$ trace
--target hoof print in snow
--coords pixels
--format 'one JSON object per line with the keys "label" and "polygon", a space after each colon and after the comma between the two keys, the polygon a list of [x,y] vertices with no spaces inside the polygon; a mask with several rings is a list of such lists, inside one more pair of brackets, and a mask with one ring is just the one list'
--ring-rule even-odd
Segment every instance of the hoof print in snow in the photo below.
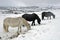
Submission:
{"label": "hoof print in snow", "polygon": [[41,32],[40,35],[42,34]]}
{"label": "hoof print in snow", "polygon": [[21,36],[24,38],[26,36]]}
{"label": "hoof print in snow", "polygon": [[15,35],[14,35],[9,38],[12,39],[19,36]]}
{"label": "hoof print in snow", "polygon": [[44,33],[47,31],[43,30]]}

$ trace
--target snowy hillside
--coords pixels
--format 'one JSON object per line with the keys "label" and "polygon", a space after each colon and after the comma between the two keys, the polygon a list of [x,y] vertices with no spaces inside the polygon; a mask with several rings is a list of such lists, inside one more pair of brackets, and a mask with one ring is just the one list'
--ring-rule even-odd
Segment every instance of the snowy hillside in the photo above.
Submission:
{"label": "snowy hillside", "polygon": [[[26,31],[25,34],[20,34],[19,36],[12,39],[7,38],[11,36],[17,31],[17,28],[14,28],[10,27],[9,30],[11,32],[5,33],[3,30],[3,20],[7,17],[16,17],[21,16],[25,13],[21,14],[4,14],[0,13],[0,35],[1,39],[0,40],[60,40],[60,22],[59,24],[60,20],[60,10],[47,10],[53,12],[56,16],[56,18],[54,20],[53,18],[50,20],[41,20],[41,24],[39,25],[36,21],[36,25],[35,26],[31,26],[31,31],[30,29],[27,33]],[[41,19],[41,15],[42,11],[40,12],[35,12]],[[32,23],[30,22],[29,22],[30,24]]]}

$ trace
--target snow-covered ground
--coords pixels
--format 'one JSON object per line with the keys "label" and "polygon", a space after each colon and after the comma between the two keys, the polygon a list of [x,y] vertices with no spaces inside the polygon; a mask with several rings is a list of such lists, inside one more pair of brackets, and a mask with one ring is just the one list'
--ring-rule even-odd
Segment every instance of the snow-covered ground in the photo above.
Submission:
{"label": "snow-covered ground", "polygon": [[[60,40],[60,22],[59,24],[60,20],[60,10],[48,10],[52,12],[56,15],[56,18],[54,20],[53,18],[50,20],[41,20],[41,24],[39,25],[36,21],[36,25],[35,26],[31,26],[31,31],[30,29],[27,33],[26,31],[25,34],[20,34],[19,36],[12,39],[9,39],[9,37],[13,35],[17,30],[17,28],[13,28],[11,27],[9,28],[9,32],[7,33],[6,34],[3,30],[3,20],[7,17],[16,17],[21,16],[25,13],[21,14],[1,14],[0,12],[0,35],[1,39],[0,40]],[[42,11],[40,12],[36,12],[36,13],[41,19],[41,15]],[[30,22],[29,22],[30,24],[32,23]],[[13,32],[14,32],[14,33],[13,34]]]}

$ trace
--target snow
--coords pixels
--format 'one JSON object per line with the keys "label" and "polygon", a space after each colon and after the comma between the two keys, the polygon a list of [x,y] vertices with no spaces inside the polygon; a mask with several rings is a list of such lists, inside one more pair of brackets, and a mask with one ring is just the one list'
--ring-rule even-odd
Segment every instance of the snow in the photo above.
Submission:
{"label": "snow", "polygon": [[[16,17],[21,16],[25,13],[19,14],[1,14],[0,12],[0,35],[1,39],[0,40],[60,40],[60,22],[59,24],[60,20],[60,10],[47,10],[53,12],[56,16],[56,18],[54,20],[53,17],[50,21],[50,19],[46,20],[41,20],[41,24],[39,25],[36,21],[36,25],[35,26],[31,26],[31,30],[28,31],[24,33],[21,33],[19,36],[12,39],[8,38],[12,36],[12,35],[16,35],[15,32],[16,34],[17,28],[14,28],[10,27],[9,30],[11,32],[5,33],[3,30],[3,20],[7,17]],[[35,12],[41,19],[41,15],[42,11],[40,12]],[[30,24],[32,23],[30,22],[29,22]],[[24,28],[24,30],[25,30],[25,29]]]}

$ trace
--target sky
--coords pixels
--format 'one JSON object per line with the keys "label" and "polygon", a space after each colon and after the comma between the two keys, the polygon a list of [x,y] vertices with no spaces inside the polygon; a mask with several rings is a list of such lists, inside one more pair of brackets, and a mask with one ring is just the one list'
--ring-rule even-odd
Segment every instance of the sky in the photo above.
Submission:
{"label": "sky", "polygon": [[0,0],[0,6],[18,6],[16,7],[21,6],[44,6],[55,5],[60,6],[60,0]]}

